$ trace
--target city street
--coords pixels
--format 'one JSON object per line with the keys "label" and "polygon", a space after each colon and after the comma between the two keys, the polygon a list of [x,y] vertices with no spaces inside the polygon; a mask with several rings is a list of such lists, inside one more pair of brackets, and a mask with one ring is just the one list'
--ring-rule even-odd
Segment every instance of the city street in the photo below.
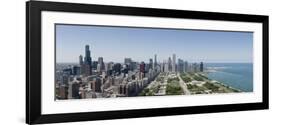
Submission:
{"label": "city street", "polygon": [[179,83],[181,87],[184,92],[185,95],[190,95],[191,93],[190,92],[187,88],[186,84],[185,83],[180,76],[179,72],[177,75],[179,79]]}

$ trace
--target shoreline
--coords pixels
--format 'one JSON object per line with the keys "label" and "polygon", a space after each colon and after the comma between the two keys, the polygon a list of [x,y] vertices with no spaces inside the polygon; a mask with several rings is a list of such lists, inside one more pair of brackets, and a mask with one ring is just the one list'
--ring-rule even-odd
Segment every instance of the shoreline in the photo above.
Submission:
{"label": "shoreline", "polygon": [[226,84],[210,78],[206,75],[208,73],[204,72],[199,72],[201,73],[186,73],[182,74],[182,77],[189,77],[190,81],[185,84],[187,84],[187,88],[190,90],[192,95],[197,94],[205,94],[222,93],[230,93],[245,92],[241,90]]}

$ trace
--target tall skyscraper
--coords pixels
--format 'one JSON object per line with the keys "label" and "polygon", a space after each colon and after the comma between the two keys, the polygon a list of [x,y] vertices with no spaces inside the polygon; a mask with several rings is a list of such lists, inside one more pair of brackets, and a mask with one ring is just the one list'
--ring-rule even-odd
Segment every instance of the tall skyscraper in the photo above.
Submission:
{"label": "tall skyscraper", "polygon": [[81,54],[79,57],[79,64],[82,65],[83,63],[83,56]]}
{"label": "tall skyscraper", "polygon": [[164,72],[169,72],[169,64],[165,62],[164,63]]}
{"label": "tall skyscraper", "polygon": [[146,66],[144,62],[141,62],[139,66],[139,72],[140,70],[139,74],[139,78],[141,78],[141,79],[145,77],[145,68]]}
{"label": "tall skyscraper", "polygon": [[117,63],[113,65],[113,69],[114,73],[119,75],[120,73],[121,75],[121,71],[122,65],[119,63]]}
{"label": "tall skyscraper", "polygon": [[189,68],[188,63],[186,60],[184,63],[184,72],[188,72]]}
{"label": "tall skyscraper", "polygon": [[80,67],[76,66],[73,66],[72,68],[73,72],[72,70],[73,75],[80,75]]}
{"label": "tall skyscraper", "polygon": [[181,73],[184,72],[184,61],[182,59],[178,59],[178,65],[177,66],[178,70],[177,71]]}
{"label": "tall skyscraper", "polygon": [[125,58],[124,60],[124,64],[131,64],[132,60],[131,58]]}
{"label": "tall skyscraper", "polygon": [[68,94],[68,98],[71,99],[79,99],[80,98],[79,93],[79,88],[80,86],[78,82],[71,82],[69,83]]}
{"label": "tall skyscraper", "polygon": [[155,67],[154,65],[153,67],[153,59],[151,57],[149,60],[149,69],[151,69]]}
{"label": "tall skyscraper", "polygon": [[93,61],[92,66],[93,69],[96,70],[97,70],[98,61]]}
{"label": "tall skyscraper", "polygon": [[155,69],[157,65],[157,54],[155,54],[154,57],[154,67],[153,68]]}
{"label": "tall skyscraper", "polygon": [[97,72],[99,72],[100,73],[102,69],[101,70],[101,65],[99,64],[97,64]]}
{"label": "tall skyscraper", "polygon": [[86,45],[85,48],[85,54],[84,61],[81,59],[83,58],[81,54],[79,57],[79,59],[81,70],[81,74],[85,76],[88,76],[92,74],[92,61],[90,53],[90,49],[89,45]]}
{"label": "tall skyscraper", "polygon": [[92,74],[92,70],[91,65],[86,64],[82,64],[81,67],[81,74],[85,76],[93,75]]}
{"label": "tall skyscraper", "polygon": [[132,62],[133,62],[131,58],[125,58],[124,60],[124,64],[126,64],[127,65],[129,70],[133,70],[133,67]]}
{"label": "tall skyscraper", "polygon": [[197,63],[193,63],[192,66],[193,73],[194,72],[198,72],[198,64]]}
{"label": "tall skyscraper", "polygon": [[113,67],[114,63],[112,62],[110,62],[106,64],[105,67],[106,75],[112,75],[113,71]]}
{"label": "tall skyscraper", "polygon": [[98,57],[98,64],[100,65],[100,69],[103,70],[105,69],[105,66],[103,61],[103,57]]}
{"label": "tall skyscraper", "polygon": [[88,65],[91,65],[92,61],[90,53],[90,49],[89,45],[86,45],[85,48],[85,52],[84,63]]}
{"label": "tall skyscraper", "polygon": [[164,63],[165,62],[161,63],[160,64],[160,71],[163,72],[164,72],[164,65],[165,67]]}
{"label": "tall skyscraper", "polygon": [[172,61],[170,56],[168,59],[168,69],[170,73],[172,70]]}
{"label": "tall skyscraper", "polygon": [[140,72],[145,73],[145,63],[143,62],[141,62],[140,67]]}
{"label": "tall skyscraper", "polygon": [[103,63],[103,57],[98,57],[98,63],[101,64]]}
{"label": "tall skyscraper", "polygon": [[92,89],[96,92],[101,92],[101,88],[102,84],[101,78],[97,77],[96,77],[93,82],[93,84],[94,84]]}
{"label": "tall skyscraper", "polygon": [[173,54],[173,55],[172,59],[173,57],[172,64],[172,72],[176,72],[176,54]]}
{"label": "tall skyscraper", "polygon": [[203,72],[203,62],[200,62],[200,72]]}

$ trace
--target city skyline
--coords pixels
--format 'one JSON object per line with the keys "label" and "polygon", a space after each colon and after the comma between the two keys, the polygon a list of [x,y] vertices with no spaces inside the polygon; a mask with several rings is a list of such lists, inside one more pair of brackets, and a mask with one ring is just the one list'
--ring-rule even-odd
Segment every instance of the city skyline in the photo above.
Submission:
{"label": "city skyline", "polygon": [[237,62],[252,63],[252,44],[253,34],[246,32],[233,32],[211,31],[182,30],[172,29],[159,29],[137,28],[89,26],[63,25],[56,25],[56,59],[58,63],[79,63],[78,61],[79,55],[83,54],[84,46],[86,44],[90,45],[90,47],[92,60],[98,60],[99,57],[103,57],[104,62],[124,62],[124,58],[130,58],[137,62],[149,62],[149,58],[154,58],[155,54],[157,55],[157,61],[162,62],[171,58],[175,54],[182,59],[191,62],[212,62],[233,63]]}
{"label": "city skyline", "polygon": [[[108,63],[103,62],[103,57],[99,57],[97,61],[92,61],[90,53],[91,51],[89,45],[85,45],[84,60],[82,55],[79,56],[79,65],[74,65],[58,64],[56,68],[56,79],[55,85],[56,99],[74,99],[97,98],[114,98],[123,97],[146,96],[182,95],[206,94],[219,93],[226,93],[241,92],[242,90],[233,88],[223,83],[209,78],[208,74],[214,71],[213,69],[204,68],[204,62],[190,64],[173,54],[172,59],[170,58],[162,63],[157,63],[157,55],[154,55],[154,60],[149,57],[149,63],[143,63],[145,62],[137,63],[130,58],[124,58],[124,65],[112,62]],[[175,61],[178,57],[178,62]]]}
{"label": "city skyline", "polygon": [[[122,27],[90,26],[68,25],[56,25],[56,56],[55,99],[74,99],[97,98],[113,98],[143,96],[187,95],[228,93],[251,92],[252,90],[251,73],[252,75],[251,65],[244,63],[239,64],[236,62],[252,62],[252,44],[253,34],[249,32],[233,32],[211,31],[186,30],[172,29],[161,29]],[[224,62],[216,65],[206,64],[210,62]],[[240,77],[244,72],[247,77]],[[59,62],[68,62],[74,64],[61,63]],[[229,62],[234,64],[223,64]],[[232,72],[231,67],[235,67]],[[222,72],[230,72],[225,74]],[[242,87],[239,83],[243,83]]]}

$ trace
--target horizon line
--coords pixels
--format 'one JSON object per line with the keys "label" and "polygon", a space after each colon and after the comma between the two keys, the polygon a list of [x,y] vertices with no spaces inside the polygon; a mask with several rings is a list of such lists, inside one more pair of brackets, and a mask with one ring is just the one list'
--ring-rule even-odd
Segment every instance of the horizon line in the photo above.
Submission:
{"label": "horizon line", "polygon": [[[211,62],[197,61],[190,61],[192,62],[186,61],[189,63],[201,63],[199,62],[208,63],[254,63],[252,62]],[[55,62],[58,63],[75,63],[79,64],[79,62]],[[118,63],[124,63],[124,61],[122,62],[117,62],[109,61],[109,62]],[[146,62],[144,61],[140,61],[141,62]],[[138,61],[134,61],[134,62],[138,62]],[[160,62],[160,63],[164,63],[162,62]],[[108,62],[104,62],[107,63],[108,63]],[[158,63],[159,63],[159,62],[158,62]]]}

